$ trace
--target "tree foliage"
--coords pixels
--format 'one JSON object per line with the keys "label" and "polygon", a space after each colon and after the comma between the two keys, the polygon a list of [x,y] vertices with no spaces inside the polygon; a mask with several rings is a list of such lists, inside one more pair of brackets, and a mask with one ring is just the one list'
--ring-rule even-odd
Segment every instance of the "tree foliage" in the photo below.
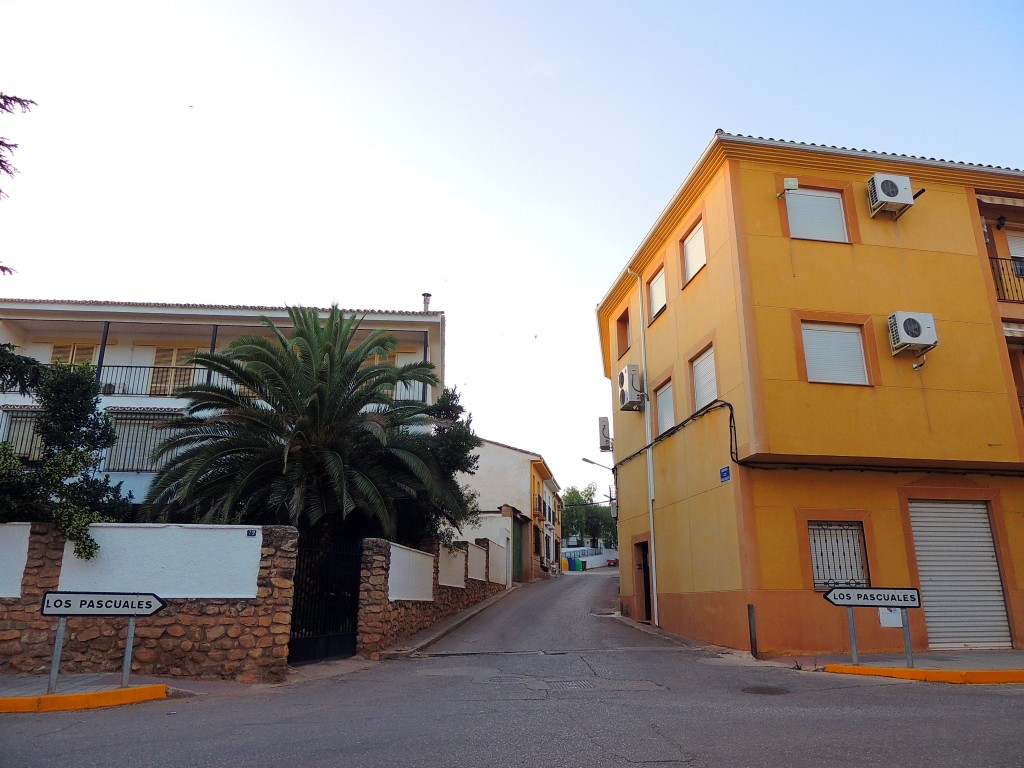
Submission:
{"label": "tree foliage", "polygon": [[288,524],[327,538],[340,538],[347,519],[362,516],[373,519],[388,536],[396,535],[398,502],[420,498],[437,510],[454,513],[459,506],[428,448],[431,419],[426,404],[394,397],[414,385],[438,383],[431,363],[423,361],[397,366],[386,362],[398,343],[385,331],[360,332],[360,319],[332,307],[324,323],[316,309],[289,308],[292,330],[286,334],[267,318],[261,319],[271,336],[241,336],[220,353],[197,353],[193,360],[213,373],[210,382],[183,387],[176,394],[189,400],[185,413],[164,425],[173,433],[156,452],[169,460],[157,474],[146,498],[149,516],[186,516],[203,521],[258,524]]}
{"label": "tree foliage", "polygon": [[606,546],[616,549],[618,543],[616,522],[611,513],[610,507],[596,502],[597,487],[595,483],[589,483],[582,491],[571,485],[563,495],[562,534],[564,539],[568,536],[578,537],[592,541],[603,540]]}
{"label": "tree foliage", "polygon": [[10,391],[16,389],[22,395],[28,394],[32,390],[39,385],[44,366],[33,358],[17,354],[15,344],[0,344],[0,391]]}
{"label": "tree foliage", "polygon": [[427,406],[426,411],[433,422],[433,432],[426,436],[426,446],[437,467],[438,481],[448,490],[448,496],[457,503],[452,507],[435,504],[423,491],[398,505],[397,541],[416,545],[421,539],[432,538],[448,544],[453,539],[455,530],[478,521],[478,494],[467,485],[458,483],[458,473],[474,474],[478,466],[479,456],[473,452],[483,443],[472,430],[472,417],[461,404],[458,389],[445,387],[433,405]]}
{"label": "tree foliage", "polygon": [[[120,483],[112,485],[106,476],[96,477],[96,471],[104,450],[112,446],[115,440],[114,429],[109,417],[99,412],[99,386],[93,366],[70,366],[58,363],[49,368],[40,368],[32,391],[41,410],[35,421],[35,429],[42,442],[41,459],[36,465],[25,466],[8,443],[0,444],[0,522],[51,521],[74,543],[75,555],[87,560],[96,554],[98,546],[87,530],[90,524],[126,518],[131,510],[131,496],[123,497]],[[0,378],[9,373],[0,369]]]}
{"label": "tree foliage", "polygon": [[[12,163],[11,158],[18,145],[0,135],[0,176],[5,175],[11,177],[18,172]],[[31,100],[0,93],[0,114],[12,114],[18,111],[25,113],[37,104]],[[0,263],[0,274],[11,274],[14,270]],[[2,188],[0,188],[0,199],[6,196]]]}

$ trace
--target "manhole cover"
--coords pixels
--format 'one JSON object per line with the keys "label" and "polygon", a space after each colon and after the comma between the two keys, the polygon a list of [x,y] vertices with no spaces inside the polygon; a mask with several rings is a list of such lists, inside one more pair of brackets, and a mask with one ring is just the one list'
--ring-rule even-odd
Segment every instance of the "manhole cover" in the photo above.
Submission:
{"label": "manhole cover", "polygon": [[502,684],[513,684],[522,682],[523,678],[518,676],[497,676],[490,678],[488,682]]}
{"label": "manhole cover", "polygon": [[564,680],[560,681],[549,681],[548,685],[553,689],[560,690],[584,690],[593,689],[594,687],[593,683],[585,680]]}
{"label": "manhole cover", "polygon": [[783,688],[768,686],[753,686],[751,687],[743,688],[742,692],[749,694],[772,695],[782,695],[790,693],[790,691]]}

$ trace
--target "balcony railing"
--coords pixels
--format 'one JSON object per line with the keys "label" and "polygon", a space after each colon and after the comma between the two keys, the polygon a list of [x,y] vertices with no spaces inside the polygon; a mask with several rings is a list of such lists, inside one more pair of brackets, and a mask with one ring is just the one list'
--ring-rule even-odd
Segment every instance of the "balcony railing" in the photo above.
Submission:
{"label": "balcony railing", "polygon": [[991,267],[996,288],[998,300],[1003,301],[1024,303],[1024,259],[1014,259],[990,258]]}
{"label": "balcony railing", "polygon": [[[178,388],[196,384],[210,383],[224,385],[227,381],[221,374],[199,367],[176,366],[172,367],[144,366],[104,365],[100,372],[101,394],[107,397],[126,396],[170,397]],[[397,388],[397,398],[424,402],[424,387],[419,384],[401,384]]]}

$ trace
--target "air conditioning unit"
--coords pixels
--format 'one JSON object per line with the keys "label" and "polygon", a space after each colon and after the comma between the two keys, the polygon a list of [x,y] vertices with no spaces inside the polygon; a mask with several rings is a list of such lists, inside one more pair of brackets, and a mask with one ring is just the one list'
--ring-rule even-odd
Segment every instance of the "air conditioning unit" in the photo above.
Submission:
{"label": "air conditioning unit", "polygon": [[928,351],[937,346],[938,341],[933,314],[928,313],[897,311],[890,315],[888,319],[889,334],[893,356],[907,350],[912,351],[919,355]]}
{"label": "air conditioning unit", "polygon": [[868,191],[870,215],[874,217],[878,212],[883,211],[891,212],[896,218],[914,203],[914,197],[909,176],[875,173],[868,181],[867,187]]}
{"label": "air conditioning unit", "polygon": [[624,411],[635,411],[642,410],[644,394],[641,384],[639,366],[635,364],[627,364],[618,374],[619,408]]}
{"label": "air conditioning unit", "polygon": [[606,417],[599,417],[599,447],[602,452],[609,452],[613,450],[613,441],[610,435],[609,419]]}

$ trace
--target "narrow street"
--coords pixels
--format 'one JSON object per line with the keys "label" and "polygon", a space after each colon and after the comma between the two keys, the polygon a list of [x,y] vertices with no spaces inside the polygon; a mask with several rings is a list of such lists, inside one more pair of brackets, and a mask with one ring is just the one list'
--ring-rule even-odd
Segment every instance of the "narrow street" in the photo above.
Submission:
{"label": "narrow street", "polygon": [[600,569],[521,587],[416,657],[378,664],[349,674],[230,695],[209,695],[106,710],[38,715],[8,715],[0,718],[0,766],[14,768],[66,765],[79,767],[262,766],[440,767],[633,766],[1021,766],[1024,744],[1020,723],[1024,686],[959,686],[849,677],[765,665],[686,646],[635,628],[611,616],[616,588],[616,572]]}

